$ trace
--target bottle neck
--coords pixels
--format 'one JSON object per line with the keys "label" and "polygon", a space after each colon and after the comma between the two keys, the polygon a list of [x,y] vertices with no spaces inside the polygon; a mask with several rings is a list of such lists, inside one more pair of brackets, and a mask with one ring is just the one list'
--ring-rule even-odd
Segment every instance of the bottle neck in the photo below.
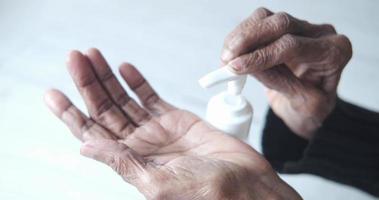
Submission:
{"label": "bottle neck", "polygon": [[227,89],[228,93],[232,95],[240,95],[245,84],[246,80],[246,75],[241,75],[241,78],[235,79],[237,80],[228,81],[227,86],[228,84]]}

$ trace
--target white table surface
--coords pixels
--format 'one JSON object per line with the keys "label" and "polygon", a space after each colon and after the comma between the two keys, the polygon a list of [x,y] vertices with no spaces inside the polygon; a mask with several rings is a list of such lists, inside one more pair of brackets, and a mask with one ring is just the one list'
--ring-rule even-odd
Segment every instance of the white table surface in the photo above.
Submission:
{"label": "white table surface", "polygon": [[[170,102],[203,116],[207,100],[221,88],[206,92],[198,86],[197,79],[219,65],[219,55],[225,35],[257,7],[265,6],[276,11],[286,11],[295,16],[317,23],[328,22],[334,24],[338,31],[350,37],[354,48],[354,55],[343,75],[339,90],[341,96],[350,101],[375,110],[379,110],[379,55],[379,11],[379,1],[373,0],[347,1],[329,0],[299,1],[207,0],[162,0],[158,1],[104,0],[0,0],[0,200],[86,199],[98,200],[107,199],[145,199],[133,187],[125,183],[109,168],[79,155],[79,143],[70,134],[67,128],[52,115],[43,104],[42,95],[47,88],[54,87],[60,88],[70,96],[80,108],[85,108],[66,71],[65,63],[66,55],[70,49],[85,50],[90,47],[97,47],[102,50],[115,70],[122,61],[128,61],[136,64],[160,94]],[[320,199],[370,200],[375,198],[356,189],[310,175],[286,175],[281,176],[307,200]],[[267,106],[262,86],[251,78],[244,92],[254,106],[255,114],[250,140],[254,148],[260,149],[260,134]]]}

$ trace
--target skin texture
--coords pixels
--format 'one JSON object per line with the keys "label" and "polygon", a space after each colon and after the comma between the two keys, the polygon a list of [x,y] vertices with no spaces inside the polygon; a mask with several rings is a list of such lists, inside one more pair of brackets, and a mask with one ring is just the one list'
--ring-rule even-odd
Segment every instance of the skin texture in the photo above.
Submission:
{"label": "skin texture", "polygon": [[54,114],[63,121],[77,138],[84,142],[80,154],[107,164],[117,172],[125,181],[135,186],[148,199],[198,200],[203,199],[211,200],[234,199],[246,200],[259,199],[302,199],[298,194],[278,177],[265,159],[248,145],[221,132],[190,112],[176,108],[161,99],[135,67],[127,63],[122,64],[120,68],[121,75],[131,89],[139,99],[141,106],[129,96],[115,77],[107,63],[99,51],[91,48],[86,54],[76,51],[72,51],[69,56],[68,69],[87,106],[89,117],[82,113],[64,94],[57,90],[49,90],[45,97],[45,101]]}
{"label": "skin texture", "polygon": [[273,110],[295,133],[304,138],[310,139],[333,109],[336,101],[337,86],[342,72],[352,55],[352,48],[349,40],[346,36],[337,34],[333,26],[328,24],[316,25],[297,19],[286,13],[280,12],[274,13],[264,8],[259,8],[239,25],[226,37],[221,57],[222,63],[238,74],[249,74],[255,77],[267,87],[267,94],[270,106]]}

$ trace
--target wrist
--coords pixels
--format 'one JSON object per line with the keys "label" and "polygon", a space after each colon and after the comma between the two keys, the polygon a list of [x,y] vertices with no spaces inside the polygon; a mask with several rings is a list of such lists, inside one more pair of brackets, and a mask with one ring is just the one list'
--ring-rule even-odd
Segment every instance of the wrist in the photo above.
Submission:
{"label": "wrist", "polygon": [[320,94],[320,92],[311,92],[307,95],[303,95],[303,100],[299,102],[299,99],[289,101],[286,111],[282,114],[280,113],[276,113],[294,133],[303,138],[308,140],[312,138],[315,133],[322,125],[325,119],[328,117],[335,107],[336,103],[337,96],[336,94],[330,95]]}
{"label": "wrist", "polygon": [[234,199],[243,200],[259,199],[282,200],[302,200],[301,196],[290,186],[281,179],[274,170],[270,167],[266,171],[259,174],[259,175],[255,172],[250,175],[247,179],[245,183],[246,187],[242,187],[242,191],[240,191],[239,196]]}

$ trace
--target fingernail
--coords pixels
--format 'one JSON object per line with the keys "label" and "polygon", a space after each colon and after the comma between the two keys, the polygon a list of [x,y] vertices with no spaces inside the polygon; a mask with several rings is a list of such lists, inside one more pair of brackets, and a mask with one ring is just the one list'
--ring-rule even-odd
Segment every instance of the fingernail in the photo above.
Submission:
{"label": "fingernail", "polygon": [[234,71],[239,72],[243,71],[244,67],[244,64],[241,59],[236,59],[234,60],[229,63],[228,62],[228,66],[230,66]]}
{"label": "fingernail", "polygon": [[65,63],[66,63],[67,66],[70,62],[71,58],[71,52],[69,52],[66,57]]}
{"label": "fingernail", "polygon": [[221,55],[222,60],[228,62],[226,61],[230,61],[233,57],[233,55],[231,51],[227,49],[224,49],[222,53],[222,57]]}
{"label": "fingernail", "polygon": [[78,58],[76,57],[84,55],[80,52],[81,51],[76,50],[73,50],[69,51],[69,52],[66,58],[66,65],[69,65],[70,64],[73,57],[74,57]]}
{"label": "fingernail", "polygon": [[82,146],[85,148],[94,148],[94,146],[91,141],[86,141],[88,142],[85,142]]}

